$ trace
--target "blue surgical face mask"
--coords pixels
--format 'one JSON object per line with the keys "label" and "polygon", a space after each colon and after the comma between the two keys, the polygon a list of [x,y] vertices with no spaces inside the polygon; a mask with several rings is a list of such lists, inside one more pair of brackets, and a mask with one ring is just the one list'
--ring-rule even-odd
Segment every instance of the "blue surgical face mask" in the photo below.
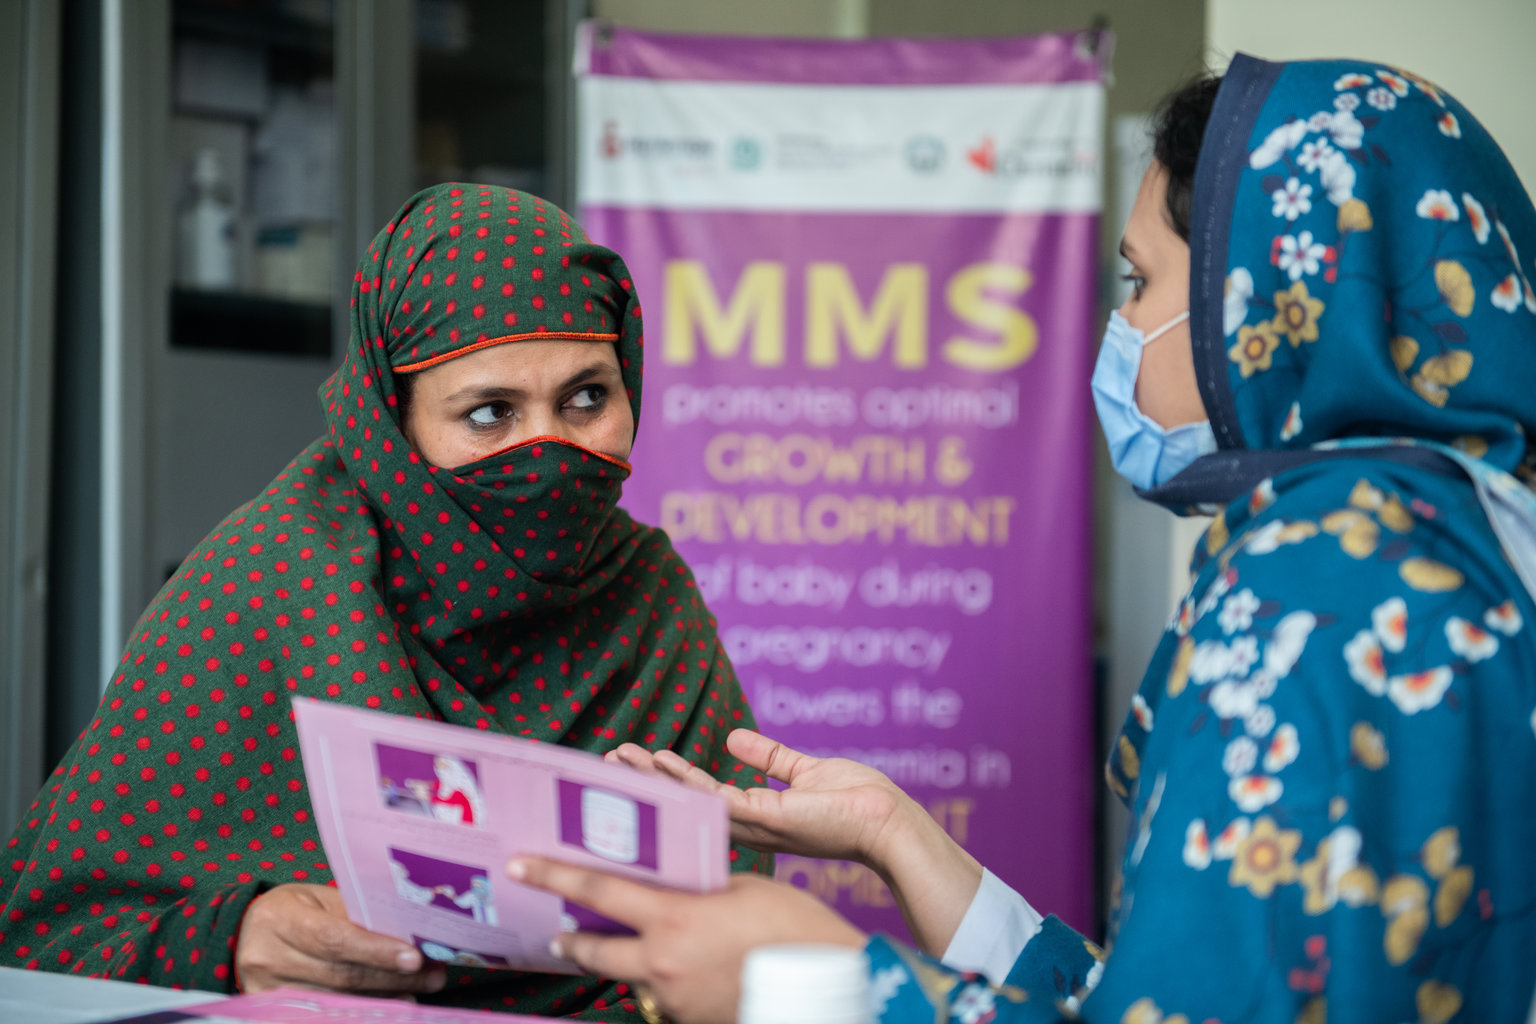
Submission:
{"label": "blue surgical face mask", "polygon": [[1146,416],[1135,403],[1135,388],[1144,347],[1190,317],[1187,310],[1147,335],[1132,326],[1117,312],[1111,313],[1091,382],[1096,409],[1116,471],[1138,489],[1147,490],[1162,485],[1201,456],[1216,450],[1217,442],[1208,420],[1166,429]]}

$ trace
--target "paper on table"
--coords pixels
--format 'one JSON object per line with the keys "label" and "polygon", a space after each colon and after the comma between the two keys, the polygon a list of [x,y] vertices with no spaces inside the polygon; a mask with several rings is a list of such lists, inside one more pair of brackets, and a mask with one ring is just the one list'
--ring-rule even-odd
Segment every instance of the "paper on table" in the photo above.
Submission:
{"label": "paper on table", "polygon": [[606,762],[597,755],[560,746],[340,705],[297,699],[293,705],[309,792],[330,869],[353,922],[411,942],[431,959],[463,965],[579,974],[574,965],[549,955],[549,942],[559,930],[625,932],[629,929],[585,908],[513,882],[505,876],[505,862],[516,854],[544,855],[685,891],[722,889],[728,877],[728,819],[722,799]]}

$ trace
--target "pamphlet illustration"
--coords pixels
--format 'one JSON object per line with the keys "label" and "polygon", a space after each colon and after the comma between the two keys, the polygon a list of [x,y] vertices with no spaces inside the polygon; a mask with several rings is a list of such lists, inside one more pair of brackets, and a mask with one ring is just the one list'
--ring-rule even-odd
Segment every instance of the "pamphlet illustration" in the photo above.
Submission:
{"label": "pamphlet illustration", "polygon": [[539,854],[687,891],[722,889],[728,877],[728,823],[724,802],[665,778],[638,773],[583,750],[307,699],[293,704],[306,776],[325,853],[351,919],[362,926],[410,941],[430,959],[465,966],[579,973],[575,966],[548,953],[549,941],[560,931],[631,932],[629,928],[588,908],[513,882],[505,876],[505,862],[517,854]]}

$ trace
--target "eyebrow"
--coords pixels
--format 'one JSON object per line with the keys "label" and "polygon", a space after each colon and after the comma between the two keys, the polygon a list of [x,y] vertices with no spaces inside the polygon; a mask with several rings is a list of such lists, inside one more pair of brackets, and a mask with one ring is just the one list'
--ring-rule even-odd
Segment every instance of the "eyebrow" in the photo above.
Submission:
{"label": "eyebrow", "polygon": [[[523,389],[491,385],[465,387],[444,397],[443,402],[455,403],[472,399],[478,401],[513,399],[523,397],[526,393]],[[555,390],[561,391],[593,378],[615,373],[615,368],[603,363],[596,363],[577,372],[557,385]]]}

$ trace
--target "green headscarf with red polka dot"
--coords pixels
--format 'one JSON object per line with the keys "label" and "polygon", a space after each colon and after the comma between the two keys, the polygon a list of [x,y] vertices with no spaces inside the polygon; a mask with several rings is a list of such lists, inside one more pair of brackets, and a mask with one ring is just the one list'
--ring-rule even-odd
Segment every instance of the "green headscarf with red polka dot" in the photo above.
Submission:
{"label": "green headscarf with red polka dot", "polygon": [[[557,438],[537,439],[461,467],[431,467],[399,432],[399,376],[485,346],[547,336],[616,345],[631,404],[638,418],[643,344],[640,308],[622,259],[589,241],[564,211],[533,196],[498,187],[448,183],[414,195],[370,244],[353,282],[351,335],[344,363],[321,388],[329,430],[195,549],[139,619],[97,714],[20,823],[0,864],[0,964],[218,990],[234,988],[233,949],[245,906],[272,884],[331,880],[313,823],[289,709],[292,698],[346,703],[601,751],[625,741],[675,749],[724,778],[761,781],[723,751],[728,731],[753,722],[691,574],[662,532],[636,523],[616,504],[629,465]],[[637,1012],[624,987],[589,979],[453,968],[440,1002],[528,1013],[628,1019]],[[761,869],[758,855],[733,849],[733,868]]]}

